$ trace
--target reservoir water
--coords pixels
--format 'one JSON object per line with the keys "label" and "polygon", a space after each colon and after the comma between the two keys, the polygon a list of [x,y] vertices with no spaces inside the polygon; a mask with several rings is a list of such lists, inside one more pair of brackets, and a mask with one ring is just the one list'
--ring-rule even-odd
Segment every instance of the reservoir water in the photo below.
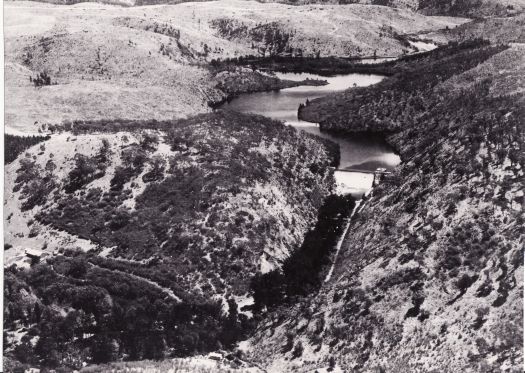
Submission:
{"label": "reservoir water", "polygon": [[374,171],[378,168],[392,169],[400,162],[399,158],[380,136],[362,135],[358,134],[352,135],[340,136],[320,131],[318,124],[299,120],[297,116],[298,107],[301,103],[333,93],[340,92],[348,88],[368,86],[379,82],[384,78],[378,75],[358,74],[349,74],[330,77],[324,77],[313,74],[275,73],[279,78],[288,80],[301,81],[308,78],[315,79],[327,80],[329,84],[322,86],[302,86],[284,89],[279,91],[261,92],[240,95],[224,105],[223,107],[241,112],[258,114],[280,120],[297,128],[321,137],[327,138],[339,144],[341,156],[340,165],[335,174],[339,193],[350,193],[358,197],[365,193],[372,187],[373,175],[370,171]]}

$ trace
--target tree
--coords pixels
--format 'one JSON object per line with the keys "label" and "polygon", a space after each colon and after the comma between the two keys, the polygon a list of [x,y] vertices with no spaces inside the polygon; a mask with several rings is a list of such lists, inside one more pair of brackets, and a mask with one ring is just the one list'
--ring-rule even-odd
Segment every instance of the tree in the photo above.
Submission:
{"label": "tree", "polygon": [[255,311],[261,311],[264,307],[277,305],[284,298],[284,277],[277,271],[272,271],[265,274],[256,274],[253,278],[251,284],[251,288],[253,292],[254,304]]}
{"label": "tree", "polygon": [[238,306],[234,298],[229,298],[227,302],[228,304],[228,316],[223,328],[221,340],[225,346],[230,347],[235,341],[239,340],[240,334],[242,333],[241,326],[239,321],[239,317]]}
{"label": "tree", "polygon": [[298,341],[295,346],[292,353],[293,358],[297,358],[301,356],[302,356],[303,351],[304,349],[301,341]]}
{"label": "tree", "polygon": [[38,302],[36,302],[33,310],[33,314],[34,322],[38,324],[40,323],[41,319],[42,311],[40,306]]}
{"label": "tree", "polygon": [[335,356],[330,356],[329,361],[329,366],[327,370],[329,372],[333,371],[336,365],[336,361],[334,357]]}
{"label": "tree", "polygon": [[70,266],[66,274],[75,278],[80,278],[84,276],[87,272],[88,266],[87,268],[87,264],[85,260],[80,258],[74,258],[69,262]]}
{"label": "tree", "polygon": [[64,189],[66,193],[72,193],[79,189],[91,180],[94,173],[95,173],[96,169],[92,163],[89,158],[82,154],[77,153],[75,156],[75,167],[69,174],[69,179]]}
{"label": "tree", "polygon": [[93,343],[91,348],[91,352],[92,358],[94,363],[105,363],[116,360],[118,356],[119,345],[116,340],[104,334],[99,334],[94,337]]}

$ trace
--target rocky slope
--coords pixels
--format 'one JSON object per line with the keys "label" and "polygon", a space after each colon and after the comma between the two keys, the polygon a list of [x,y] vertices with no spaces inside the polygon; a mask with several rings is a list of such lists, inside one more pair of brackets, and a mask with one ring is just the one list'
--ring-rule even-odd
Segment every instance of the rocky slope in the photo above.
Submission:
{"label": "rocky slope", "polygon": [[[85,3],[68,6],[28,2],[11,2],[6,5],[5,41],[6,65],[6,125],[11,131],[36,132],[40,123],[56,124],[66,120],[87,119],[91,120],[120,118],[137,119],[172,119],[210,111],[208,103],[223,100],[228,94],[216,86],[221,81],[216,76],[219,72],[208,64],[213,60],[256,54],[264,49],[268,53],[286,52],[290,48],[305,55],[371,55],[375,49],[378,54],[397,55],[408,48],[396,35],[456,26],[465,20],[437,17],[427,17],[406,11],[396,11],[387,8],[352,5],[343,7],[325,6],[310,6],[292,7],[280,4],[264,4],[248,1],[225,0],[217,2],[127,8],[93,3]],[[266,79],[253,73],[250,78],[264,88]],[[50,80],[39,85],[37,79],[44,72]],[[239,72],[239,81],[250,73]]]}
{"label": "rocky slope", "polygon": [[[268,367],[269,371],[309,371],[406,372],[521,372],[523,362],[523,244],[525,239],[523,205],[523,147],[525,143],[523,81],[524,49],[515,45],[503,50],[495,48],[489,54],[486,46],[459,47],[455,52],[462,61],[459,65],[452,64],[453,54],[434,55],[436,63],[447,67],[451,74],[420,60],[403,74],[388,79],[376,88],[350,90],[343,94],[313,102],[326,126],[343,131],[373,130],[377,124],[382,131],[390,130],[389,141],[399,149],[404,162],[393,175],[384,179],[357,214],[335,265],[331,279],[317,293],[289,308],[285,307],[268,315],[251,342],[250,357]],[[434,83],[428,80],[420,87],[413,81],[419,69],[438,77]],[[404,86],[405,94],[390,100],[389,88]],[[367,110],[380,104],[384,109],[381,117],[374,116]],[[334,100],[346,110],[330,111]],[[353,109],[351,117],[342,114]]]}

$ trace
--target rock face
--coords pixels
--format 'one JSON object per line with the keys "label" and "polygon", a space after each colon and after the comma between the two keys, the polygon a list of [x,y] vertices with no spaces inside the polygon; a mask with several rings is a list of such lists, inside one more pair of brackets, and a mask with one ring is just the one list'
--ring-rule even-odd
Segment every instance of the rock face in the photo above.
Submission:
{"label": "rock face", "polygon": [[[336,366],[344,371],[373,372],[520,372],[522,367],[523,243],[525,238],[523,208],[524,93],[513,82],[523,74],[524,50],[520,45],[503,50],[471,45],[467,48],[461,46],[440,60],[452,73],[435,84],[425,83],[425,89],[418,89],[413,79],[419,68],[427,71],[429,76],[440,76],[439,70],[421,60],[406,70],[414,73],[394,76],[375,88],[349,90],[341,95],[314,101],[311,107],[328,114],[322,118],[327,127],[345,131],[371,130],[375,119],[390,131],[389,141],[397,146],[404,161],[394,174],[384,180],[363,207],[351,227],[329,281],[319,292],[290,309],[282,309],[269,316],[252,341],[252,357],[268,365],[271,371],[305,371]],[[406,97],[397,97],[397,107],[388,103],[392,87],[405,86]],[[329,109],[334,101],[347,109],[358,108],[348,117]],[[384,118],[371,118],[368,109],[381,101]],[[452,63],[454,54],[464,62],[458,65]],[[505,71],[505,74],[490,74],[483,71]]]}

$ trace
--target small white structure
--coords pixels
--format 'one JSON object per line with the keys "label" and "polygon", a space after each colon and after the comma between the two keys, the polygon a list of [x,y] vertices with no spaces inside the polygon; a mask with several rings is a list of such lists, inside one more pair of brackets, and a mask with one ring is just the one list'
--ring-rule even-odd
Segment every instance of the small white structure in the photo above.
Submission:
{"label": "small white structure", "polygon": [[206,356],[210,359],[218,361],[221,361],[223,358],[222,354],[216,353],[217,352],[212,352],[210,353]]}
{"label": "small white structure", "polygon": [[38,261],[41,259],[43,253],[41,250],[29,248],[26,248],[24,252],[25,252],[25,255],[33,260]]}

